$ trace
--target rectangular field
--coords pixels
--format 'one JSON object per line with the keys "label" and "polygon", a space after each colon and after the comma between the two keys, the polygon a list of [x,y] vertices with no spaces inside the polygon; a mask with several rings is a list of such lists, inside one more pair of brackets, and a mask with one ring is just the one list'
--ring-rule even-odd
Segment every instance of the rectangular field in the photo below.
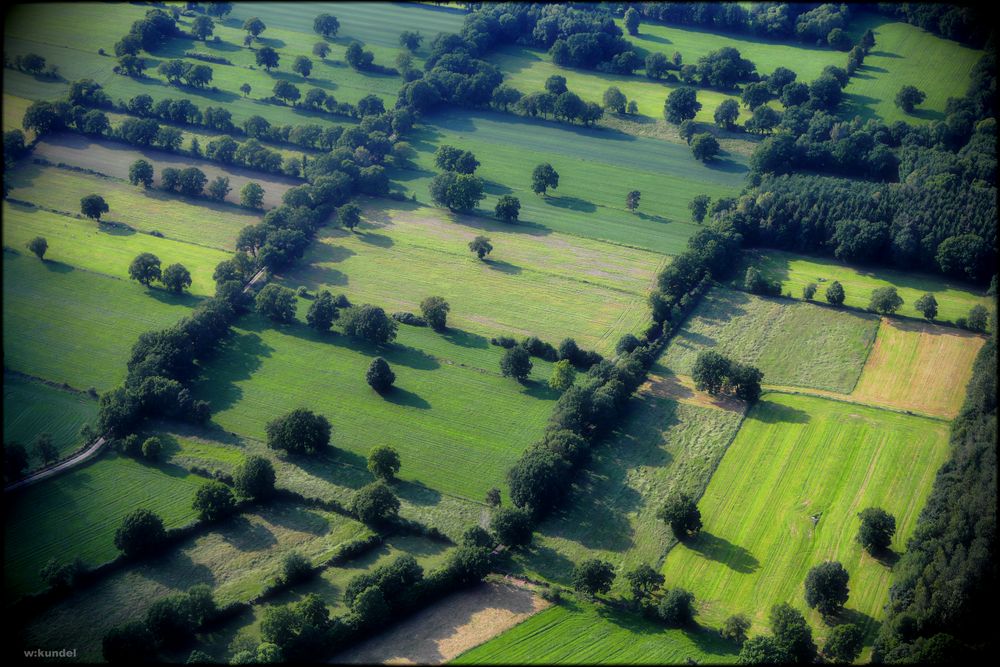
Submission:
{"label": "rectangular field", "polygon": [[[897,529],[892,549],[903,550],[939,469],[949,454],[947,423],[818,398],[768,393],[749,413],[734,443],[729,447],[699,504],[704,525],[700,536],[671,550],[662,568],[668,586],[683,586],[695,594],[701,622],[717,627],[729,614],[748,613],[757,632],[765,631],[769,608],[784,601],[806,612],[803,585],[808,569],[826,560],[839,560],[850,574],[850,597],[843,618],[872,632],[881,617],[891,578],[891,568],[867,555],[856,541],[859,512],[871,506],[881,507],[896,517]],[[828,632],[816,611],[806,614],[818,639]]]}
{"label": "rectangular field", "polygon": [[805,387],[849,393],[855,387],[880,323],[876,316],[832,309],[812,304],[774,298],[765,298],[727,289],[713,289],[702,300],[672,341],[663,359],[663,364],[676,374],[690,375],[698,353],[706,349],[714,349],[740,362],[755,365],[764,372],[764,383]]}

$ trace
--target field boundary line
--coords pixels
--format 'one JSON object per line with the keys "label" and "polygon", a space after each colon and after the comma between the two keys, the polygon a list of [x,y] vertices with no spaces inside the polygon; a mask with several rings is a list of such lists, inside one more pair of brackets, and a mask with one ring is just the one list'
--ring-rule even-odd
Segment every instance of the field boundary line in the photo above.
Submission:
{"label": "field boundary line", "polygon": [[9,493],[18,489],[27,487],[39,482],[67,471],[95,458],[107,442],[105,436],[99,436],[96,440],[68,457],[49,466],[38,470],[24,478],[5,487],[3,493]]}
{"label": "field boundary line", "polygon": [[948,418],[923,412],[892,407],[868,402],[853,398],[849,394],[820,393],[826,391],[799,387],[779,385],[765,385],[761,387],[766,392],[789,395],[799,395],[834,401],[847,404],[856,405],[889,412],[935,420],[946,424],[952,421]]}

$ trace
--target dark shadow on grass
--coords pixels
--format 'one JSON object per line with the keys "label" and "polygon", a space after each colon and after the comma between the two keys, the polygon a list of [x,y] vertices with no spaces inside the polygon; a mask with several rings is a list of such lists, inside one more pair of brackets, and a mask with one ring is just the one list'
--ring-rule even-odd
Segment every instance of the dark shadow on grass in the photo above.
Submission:
{"label": "dark shadow on grass", "polygon": [[388,248],[393,246],[394,242],[392,238],[386,235],[369,232],[364,232],[359,234],[359,238],[364,242],[381,248]]}
{"label": "dark shadow on grass", "polygon": [[489,340],[483,336],[455,328],[449,328],[440,333],[441,337],[449,343],[463,347],[481,349],[486,349],[490,347]]}
{"label": "dark shadow on grass", "polygon": [[401,406],[424,410],[431,408],[431,404],[414,392],[408,390],[395,386],[380,396],[386,401]]}
{"label": "dark shadow on grass", "polygon": [[330,529],[329,521],[322,515],[299,506],[289,505],[278,505],[262,512],[264,518],[274,524],[293,531],[318,535],[326,534]]}
{"label": "dark shadow on grass", "polygon": [[726,173],[743,174],[748,172],[748,166],[727,158],[718,158],[704,163],[705,167],[711,170]]}
{"label": "dark shadow on grass", "polygon": [[493,195],[500,195],[509,194],[513,192],[511,188],[498,182],[491,181],[487,181],[484,189],[486,193]]}
{"label": "dark shadow on grass", "polygon": [[904,57],[898,54],[884,51],[874,51],[869,54],[872,57],[877,57],[898,59]]}
{"label": "dark shadow on grass", "polygon": [[751,552],[720,537],[711,534],[703,530],[695,537],[682,541],[683,545],[696,552],[706,559],[718,562],[739,573],[748,574],[758,570],[760,563]]}
{"label": "dark shadow on grass", "polygon": [[891,549],[881,550],[873,554],[869,554],[874,560],[885,567],[890,569],[894,567],[901,557],[901,555]]}
{"label": "dark shadow on grass", "polygon": [[491,269],[503,273],[511,275],[516,275],[522,273],[523,270],[518,266],[502,260],[486,259],[485,264]]}
{"label": "dark shadow on grass", "polygon": [[310,249],[309,258],[311,262],[329,262],[336,263],[341,262],[356,254],[354,250],[346,247],[329,243],[314,243]]}
{"label": "dark shadow on grass", "polygon": [[163,303],[171,305],[181,305],[193,308],[201,302],[203,298],[186,293],[178,294],[169,292],[163,289],[149,287],[145,290],[149,296]]}
{"label": "dark shadow on grass", "polygon": [[[263,358],[270,357],[273,351],[272,347],[263,342],[260,336],[253,332],[244,334],[235,334],[223,342],[213,361],[196,381],[194,393],[197,397],[206,399],[210,401],[213,413],[225,410],[234,405],[242,398],[243,391],[236,382],[249,379],[261,366]],[[257,322],[256,318],[242,318],[240,325]]]}
{"label": "dark shadow on grass", "polygon": [[522,393],[533,398],[541,400],[549,400],[553,401],[559,399],[560,392],[551,388],[548,384],[546,380],[536,379],[529,379],[522,383]]}
{"label": "dark shadow on grass", "polygon": [[278,544],[277,540],[271,531],[261,524],[252,522],[243,516],[232,517],[218,532],[223,540],[240,551],[247,552],[264,551]]}
{"label": "dark shadow on grass", "polygon": [[430,506],[437,505],[441,499],[441,494],[437,491],[427,486],[419,481],[398,481],[394,483],[395,491],[400,498],[414,505],[423,506]]}
{"label": "dark shadow on grass", "polygon": [[65,274],[77,270],[72,266],[58,261],[50,260],[43,260],[41,263],[49,272]]}
{"label": "dark shadow on grass", "polygon": [[811,419],[808,413],[799,409],[765,400],[761,400],[752,412],[752,418],[765,423],[808,423]]}
{"label": "dark shadow on grass", "polygon": [[672,221],[668,219],[658,215],[649,214],[639,211],[637,211],[633,214],[640,219],[644,220],[648,220],[661,223],[671,223]]}
{"label": "dark shadow on grass", "polygon": [[593,212],[597,210],[596,205],[591,202],[575,197],[545,197],[545,202],[549,205],[579,212]]}
{"label": "dark shadow on grass", "polygon": [[98,232],[114,236],[130,236],[135,234],[136,230],[125,223],[111,220],[102,220],[98,225]]}
{"label": "dark shadow on grass", "polygon": [[199,584],[207,584],[211,585],[215,583],[215,577],[210,568],[203,564],[195,563],[187,553],[175,549],[160,557],[145,561],[136,568],[137,573],[175,591],[186,591],[192,586]]}

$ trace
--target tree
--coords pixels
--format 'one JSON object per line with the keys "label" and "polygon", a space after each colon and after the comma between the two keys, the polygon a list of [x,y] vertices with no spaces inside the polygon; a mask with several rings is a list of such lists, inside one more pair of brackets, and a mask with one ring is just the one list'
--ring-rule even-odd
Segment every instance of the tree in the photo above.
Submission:
{"label": "tree", "polygon": [[101,196],[96,194],[91,194],[81,198],[81,213],[87,217],[95,220],[100,221],[102,214],[109,212],[109,206]]}
{"label": "tree", "polygon": [[519,508],[501,508],[493,513],[490,525],[490,530],[496,537],[498,542],[509,547],[513,547],[530,543],[532,535],[532,527],[530,515],[527,511]]}
{"label": "tree", "polygon": [[298,87],[286,80],[279,80],[274,85],[272,90],[275,97],[288,103],[297,101],[301,96],[301,92]]}
{"label": "tree", "polygon": [[848,584],[849,576],[847,572],[839,562],[833,561],[827,561],[812,568],[807,575],[805,582],[805,598],[809,607],[815,608],[825,617],[833,616],[841,611],[848,598],[849,592]]}
{"label": "tree", "polygon": [[936,299],[932,293],[925,293],[915,302],[914,307],[923,314],[926,319],[933,321],[938,313],[938,305]]}
{"label": "tree", "polygon": [[230,487],[216,480],[212,480],[200,487],[196,492],[193,507],[198,514],[199,518],[206,521],[214,521],[229,515],[235,510],[235,498]]}
{"label": "tree", "polygon": [[280,56],[276,50],[269,46],[265,46],[257,51],[255,55],[255,60],[257,65],[263,67],[269,72],[271,69],[279,66]]}
{"label": "tree", "polygon": [[568,92],[566,78],[560,75],[551,75],[546,80],[544,84],[545,90],[552,95],[558,96]]}
{"label": "tree", "polygon": [[915,87],[911,85],[903,85],[895,97],[895,105],[903,110],[907,113],[912,113],[915,107],[923,102],[926,98],[926,94]]}
{"label": "tree", "polygon": [[680,87],[671,92],[666,99],[664,107],[664,116],[667,121],[678,126],[683,120],[693,119],[702,108],[701,103],[697,101],[697,96],[696,89],[692,87]]}
{"label": "tree", "polygon": [[293,63],[292,70],[305,78],[308,78],[312,69],[312,61],[304,56],[297,56]]}
{"label": "tree", "polygon": [[162,519],[155,513],[147,509],[137,509],[125,516],[117,530],[114,537],[114,545],[124,554],[130,557],[154,552],[164,539],[166,535]]}
{"label": "tree", "polygon": [[667,592],[660,601],[657,607],[657,616],[669,627],[684,627],[690,625],[693,621],[695,613],[694,608],[694,595],[685,589],[675,588]]}
{"label": "tree", "polygon": [[231,190],[228,177],[218,176],[208,185],[208,193],[211,198],[219,201],[223,201]]}
{"label": "tree", "polygon": [[215,26],[214,22],[209,16],[201,15],[194,18],[192,22],[191,33],[197,39],[204,41],[213,33]]}
{"label": "tree", "polygon": [[399,44],[411,52],[415,52],[420,47],[423,37],[419,32],[411,31],[404,31],[400,33],[399,40]]}
{"label": "tree", "polygon": [[367,524],[377,524],[387,522],[397,518],[400,505],[399,500],[382,481],[377,481],[363,487],[356,492],[351,503],[351,511],[363,522]]}
{"label": "tree", "polygon": [[442,297],[436,296],[430,296],[422,300],[420,304],[421,311],[424,317],[434,330],[439,331],[444,331],[446,327],[447,316],[450,311],[450,306],[446,300]]}
{"label": "tree", "polygon": [[978,303],[970,309],[966,325],[969,330],[982,333],[986,331],[989,314],[985,307]]}
{"label": "tree", "polygon": [[67,563],[62,564],[53,557],[40,569],[39,576],[52,590],[68,590],[77,585],[81,576],[86,570],[85,563],[78,557]]}
{"label": "tree", "polygon": [[876,507],[872,507],[864,510],[858,515],[861,522],[857,538],[858,542],[871,554],[876,556],[888,550],[896,530],[896,523],[894,517],[883,509]]}
{"label": "tree", "polygon": [[834,281],[827,287],[826,294],[826,298],[829,303],[836,306],[839,306],[843,304],[845,297],[845,292],[843,286],[838,281]]}
{"label": "tree", "polygon": [[484,260],[485,258],[493,249],[489,238],[484,236],[476,236],[468,245],[469,249],[477,255],[480,260]]}
{"label": "tree", "polygon": [[274,494],[275,474],[272,463],[266,458],[256,455],[250,455],[236,469],[233,474],[233,482],[234,488],[239,496],[253,500],[261,500],[267,498]]}
{"label": "tree", "polygon": [[390,389],[395,380],[395,375],[388,363],[381,357],[374,357],[366,372],[366,382],[377,392],[382,393]]}
{"label": "tree", "polygon": [[39,459],[46,465],[55,461],[59,458],[59,450],[55,445],[51,434],[44,432],[37,435],[34,444],[36,453]]}
{"label": "tree", "polygon": [[606,109],[615,113],[621,114],[625,112],[627,101],[626,97],[616,86],[611,86],[603,93],[603,104]]}
{"label": "tree", "polygon": [[160,260],[154,255],[150,253],[142,253],[133,259],[129,267],[128,272],[130,278],[139,282],[148,288],[153,280],[160,280],[161,276]]}
{"label": "tree", "polygon": [[162,444],[159,438],[155,436],[151,436],[144,441],[142,445],[141,452],[143,457],[149,460],[155,461],[158,460],[162,452]]}
{"label": "tree", "polygon": [[179,294],[185,289],[191,287],[192,281],[190,272],[182,264],[176,263],[168,266],[163,270],[161,280],[167,290]]}
{"label": "tree", "polygon": [[362,338],[377,345],[386,344],[395,339],[397,330],[397,323],[387,316],[382,308],[368,304],[347,308],[341,316],[342,325],[345,334]]}
{"label": "tree", "polygon": [[720,146],[717,140],[710,134],[704,132],[694,136],[691,146],[693,155],[698,161],[707,162],[712,160],[720,153]]}
{"label": "tree", "polygon": [[329,54],[331,50],[330,46],[325,42],[318,42],[313,45],[312,51],[313,55],[318,56],[321,60],[325,60]]}
{"label": "tree", "polygon": [[903,300],[898,294],[895,287],[885,287],[876,289],[872,292],[868,309],[883,315],[890,315],[895,313],[903,304]]}
{"label": "tree", "polygon": [[695,197],[690,201],[688,206],[692,213],[692,220],[700,225],[703,222],[708,210],[711,199],[708,195],[701,194]]}
{"label": "tree", "polygon": [[549,163],[544,163],[535,167],[532,174],[532,190],[537,194],[546,195],[548,188],[557,189],[559,182],[559,175]]}
{"label": "tree", "polygon": [[48,248],[47,240],[41,236],[36,236],[29,241],[26,245],[27,249],[39,258],[39,259],[44,261],[44,256]]}
{"label": "tree", "polygon": [[331,427],[329,422],[323,415],[318,415],[307,409],[299,408],[268,422],[265,427],[267,439],[267,446],[272,449],[282,450],[291,454],[302,454],[313,455],[325,450],[330,444]]}
{"label": "tree", "polygon": [[637,35],[640,22],[640,15],[632,6],[624,13],[624,24],[629,34],[633,36]]}
{"label": "tree", "polygon": [[207,182],[207,176],[199,169],[195,167],[189,167],[182,170],[179,175],[178,186],[181,193],[190,196],[197,196],[201,195]]}
{"label": "tree", "polygon": [[432,199],[438,206],[444,206],[454,211],[469,211],[475,209],[481,200],[485,198],[485,183],[480,177],[470,174],[463,174],[450,171],[436,175],[429,186]]}
{"label": "tree", "polygon": [[491,507],[500,507],[501,503],[501,493],[499,489],[495,487],[493,487],[487,491],[485,498],[486,503]]}
{"label": "tree", "polygon": [[629,584],[631,593],[634,600],[641,601],[652,595],[652,593],[662,586],[665,580],[664,576],[647,564],[643,563],[626,573],[625,577]]}
{"label": "tree", "polygon": [[379,446],[372,449],[368,456],[367,463],[368,470],[376,477],[385,481],[390,481],[394,479],[400,468],[400,458],[398,452],[390,446]]}
{"label": "tree", "polygon": [[864,634],[860,627],[854,624],[843,624],[832,628],[828,635],[823,651],[823,655],[828,661],[838,664],[851,664],[860,656],[864,641]]}
{"label": "tree", "polygon": [[252,92],[252,87],[246,83],[242,83],[239,89],[244,97],[246,97]]}
{"label": "tree", "polygon": [[572,582],[574,589],[592,598],[601,593],[607,593],[610,589],[615,577],[614,567],[609,563],[596,559],[587,559],[575,566],[572,575]]}
{"label": "tree", "polygon": [[[803,615],[785,602],[772,607],[769,617],[770,625],[776,644],[784,654],[779,662],[811,663],[815,661],[817,648],[812,638],[812,632]],[[751,639],[744,644],[744,649],[755,640]]]}
{"label": "tree", "polygon": [[634,211],[638,208],[641,196],[641,192],[637,190],[633,190],[628,193],[626,197],[626,205],[630,212],[634,213]]}
{"label": "tree", "polygon": [[314,32],[321,35],[326,38],[331,38],[335,36],[339,30],[340,26],[339,21],[335,16],[325,13],[315,16],[313,26]]}
{"label": "tree", "polygon": [[550,388],[556,391],[563,392],[574,384],[576,373],[571,363],[568,359],[564,359],[554,364],[552,374],[548,382]]}
{"label": "tree", "polygon": [[529,375],[533,365],[527,350],[519,345],[515,346],[505,351],[500,361],[500,369],[504,377],[512,377],[521,382],[525,381]]}
{"label": "tree", "polygon": [[718,127],[729,130],[734,129],[739,116],[739,104],[733,98],[727,98],[717,107],[713,117],[715,122]]}
{"label": "tree", "polygon": [[313,572],[312,564],[305,556],[295,551],[287,553],[283,560],[281,581],[286,584],[292,584],[300,582],[308,578]]}
{"label": "tree", "polygon": [[678,128],[678,135],[690,146],[693,138],[697,132],[697,124],[692,120],[688,119],[681,122]]}
{"label": "tree", "polygon": [[361,210],[359,206],[351,201],[338,208],[338,222],[344,227],[353,231],[361,221]]}
{"label": "tree", "polygon": [[289,323],[295,321],[296,303],[295,293],[291,289],[272,283],[265,286],[257,295],[255,299],[255,304],[257,312],[275,322],[282,323]]}
{"label": "tree", "polygon": [[704,350],[698,354],[692,372],[692,376],[695,382],[696,389],[700,391],[706,391],[710,394],[718,394],[725,385],[730,374],[732,364],[727,358],[713,350]]}
{"label": "tree", "polygon": [[676,538],[681,541],[697,535],[702,526],[701,516],[696,504],[690,497],[683,493],[677,493],[670,496],[659,511],[658,518],[669,524]]}
{"label": "tree", "polygon": [[240,192],[240,205],[246,208],[257,209],[262,209],[264,190],[258,183],[250,181],[244,185]]}
{"label": "tree", "polygon": [[811,300],[813,299],[818,288],[817,283],[809,283],[803,287],[803,298],[806,300]]}
{"label": "tree", "polygon": [[129,170],[129,181],[133,186],[141,184],[147,189],[153,186],[154,168],[150,163],[143,159],[138,159],[131,164]]}
{"label": "tree", "polygon": [[250,17],[244,21],[242,28],[251,37],[256,40],[262,32],[266,30],[266,25],[257,17]]}
{"label": "tree", "polygon": [[518,221],[520,208],[520,202],[517,197],[510,195],[501,195],[498,199],[495,208],[495,217],[500,220],[506,223],[513,223]]}
{"label": "tree", "polygon": [[750,638],[744,642],[738,656],[737,663],[743,665],[772,664],[781,664],[789,662],[789,656],[775,638],[763,635]]}
{"label": "tree", "polygon": [[719,631],[723,639],[739,644],[743,644],[747,639],[747,634],[751,626],[750,619],[744,614],[737,614],[729,617],[725,620]]}
{"label": "tree", "polygon": [[190,639],[196,628],[196,622],[192,615],[190,602],[187,596],[182,594],[176,594],[155,601],[148,609],[146,615],[146,625],[158,645],[165,648],[174,648]]}
{"label": "tree", "polygon": [[321,332],[328,331],[331,327],[334,319],[336,319],[338,314],[338,307],[331,293],[326,290],[322,290],[319,294],[316,299],[311,305],[307,313],[306,319],[308,326]]}

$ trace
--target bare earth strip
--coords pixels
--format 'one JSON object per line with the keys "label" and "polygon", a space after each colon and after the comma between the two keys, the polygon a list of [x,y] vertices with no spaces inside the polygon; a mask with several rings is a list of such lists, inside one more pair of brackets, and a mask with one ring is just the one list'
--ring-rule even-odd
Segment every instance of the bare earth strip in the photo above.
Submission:
{"label": "bare earth strip", "polygon": [[734,412],[743,412],[747,406],[744,401],[728,395],[712,395],[705,392],[696,390],[693,379],[689,375],[663,374],[650,374],[649,379],[639,391],[649,393],[660,398],[669,398],[682,403],[694,405],[699,407],[714,408]]}
{"label": "bare earth strip", "polygon": [[443,664],[464,652],[489,640],[546,608],[550,605],[531,591],[511,584],[491,581],[469,590],[454,594],[424,610],[388,631],[335,656],[330,662],[338,664]]}

